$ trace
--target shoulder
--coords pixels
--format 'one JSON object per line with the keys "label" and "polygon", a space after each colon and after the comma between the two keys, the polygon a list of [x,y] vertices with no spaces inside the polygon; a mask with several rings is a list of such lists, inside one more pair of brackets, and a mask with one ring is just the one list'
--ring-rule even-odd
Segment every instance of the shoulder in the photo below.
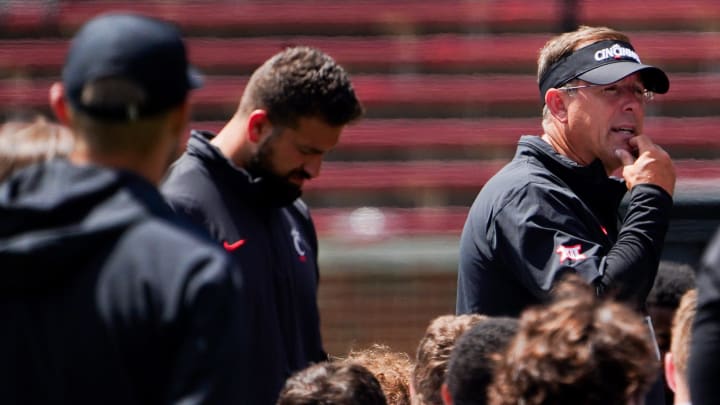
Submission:
{"label": "shoulder", "polygon": [[488,183],[496,187],[507,188],[514,188],[527,183],[535,183],[544,184],[549,183],[556,184],[559,179],[546,167],[537,159],[531,156],[521,156],[515,158],[507,164],[490,179]]}
{"label": "shoulder", "polygon": [[488,207],[494,207],[498,208],[513,205],[523,206],[536,204],[554,196],[574,197],[574,193],[568,188],[555,176],[536,162],[529,161],[525,159],[516,159],[505,166],[483,186],[474,204],[477,208]]}
{"label": "shoulder", "polygon": [[174,300],[182,296],[188,297],[188,289],[209,288],[226,291],[224,285],[231,286],[242,273],[235,271],[234,262],[203,230],[188,223],[174,222],[152,218],[141,222],[130,228],[115,245],[110,253],[105,272],[103,274],[105,288],[117,292],[119,287],[121,291],[136,292],[147,289],[148,295],[167,300]]}
{"label": "shoulder", "polygon": [[512,229],[523,227],[530,222],[565,221],[571,213],[582,211],[583,203],[573,191],[549,177],[543,176],[530,176],[510,175],[502,182],[497,181],[489,182],[478,195],[471,208],[468,220],[471,227],[484,230],[490,234],[496,227]]}
{"label": "shoulder", "polygon": [[241,281],[241,273],[235,269],[232,259],[200,229],[188,224],[155,217],[142,220],[127,229],[112,247],[106,259],[98,279],[98,298],[107,305],[100,305],[104,308],[117,308],[118,303],[123,306],[136,307],[144,311],[174,311],[194,300],[201,291],[212,290],[217,300],[223,301]]}
{"label": "shoulder", "polygon": [[706,248],[702,258],[702,267],[705,273],[712,273],[714,277],[720,279],[720,229],[718,229]]}
{"label": "shoulder", "polygon": [[174,163],[160,187],[161,193],[172,208],[177,212],[196,217],[201,214],[209,202],[222,201],[219,189],[207,167],[199,159],[186,153],[179,160]]}
{"label": "shoulder", "polygon": [[203,161],[199,159],[195,156],[186,152],[177,160],[170,167],[166,176],[162,183],[161,187],[164,193],[172,193],[177,191],[181,191],[185,189],[209,180],[210,178],[209,168],[205,165]]}
{"label": "shoulder", "polygon": [[130,229],[124,236],[124,246],[130,247],[139,252],[152,252],[163,259],[162,267],[170,267],[184,261],[202,257],[210,259],[224,259],[224,253],[212,240],[205,230],[181,217],[175,218],[148,218]]}

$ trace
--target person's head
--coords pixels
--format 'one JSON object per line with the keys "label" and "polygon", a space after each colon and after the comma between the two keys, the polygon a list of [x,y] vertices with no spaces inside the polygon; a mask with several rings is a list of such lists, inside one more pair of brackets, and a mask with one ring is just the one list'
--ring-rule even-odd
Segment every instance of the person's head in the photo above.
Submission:
{"label": "person's head", "polygon": [[379,383],[370,371],[357,363],[343,362],[322,362],[310,366],[297,372],[288,379],[280,393],[277,405],[325,405],[329,404],[340,405],[387,405],[386,401]]}
{"label": "person's head", "polygon": [[[665,358],[667,353],[670,349],[672,323],[674,315],[680,304],[681,299],[684,294],[695,287],[695,270],[691,265],[667,260],[661,260],[655,280],[646,300],[646,307],[652,321],[661,358]],[[664,387],[666,405],[675,402],[675,392],[669,385],[667,373],[664,377],[667,383]]]}
{"label": "person's head", "polygon": [[365,367],[373,373],[378,380],[382,388],[389,405],[410,405],[410,391],[409,387],[410,375],[412,368],[412,363],[406,353],[398,352],[394,352],[386,345],[375,344],[364,350],[352,350],[345,361],[357,363]]}
{"label": "person's head", "polygon": [[486,319],[485,315],[469,314],[467,315],[442,315],[432,320],[428,326],[424,335],[418,345],[415,362],[411,377],[412,401],[413,405],[442,405],[441,387],[445,379],[449,359],[456,341],[462,334],[473,326]]}
{"label": "person's head", "polygon": [[37,117],[33,122],[16,121],[10,121],[0,126],[0,181],[4,180],[17,170],[31,164],[52,159],[56,157],[66,157],[72,152],[74,141],[72,133],[66,128],[60,125],[49,122],[43,117]]}
{"label": "person's head", "polygon": [[691,340],[691,334],[692,324],[695,317],[697,305],[697,290],[691,289],[684,294],[673,319],[672,325],[671,344],[670,351],[665,355],[664,362],[665,375],[668,385],[675,394],[675,404],[690,403],[688,380],[688,363]]}
{"label": "person's head", "polygon": [[330,56],[315,48],[299,46],[285,49],[270,58],[252,74],[242,96],[237,113],[220,133],[214,142],[236,165],[243,167],[255,176],[273,181],[282,194],[289,195],[285,199],[292,200],[300,195],[304,181],[319,176],[323,158],[328,151],[335,147],[345,126],[359,118],[363,113],[363,108],[356,95],[348,75]]}
{"label": "person's head", "polygon": [[494,379],[489,388],[489,404],[500,405],[522,403],[528,405],[551,404],[559,405],[570,404],[639,404],[650,386],[657,378],[658,364],[646,325],[637,313],[620,303],[598,299],[590,287],[578,277],[570,277],[556,286],[557,298],[546,306],[528,308],[521,316],[518,332],[505,353],[495,358],[497,362]]}
{"label": "person's head", "polygon": [[141,15],[110,13],[93,18],[82,27],[73,38],[62,72],[62,83],[55,83],[50,90],[50,103],[59,120],[69,126],[77,137],[77,146],[71,158],[78,163],[96,163],[135,171],[157,183],[175,154],[189,116],[187,96],[190,90],[200,86],[200,79],[189,65],[184,43],[178,30],[168,23]]}
{"label": "person's head", "polygon": [[445,383],[442,388],[443,400],[446,405],[483,405],[487,403],[487,389],[493,377],[493,355],[503,352],[514,336],[518,328],[518,319],[506,317],[491,317],[476,325],[462,335],[457,341],[450,357]]}
{"label": "person's head", "polygon": [[615,152],[618,148],[633,152],[627,140],[643,132],[645,105],[654,93],[667,93],[669,86],[669,81],[665,73],[658,68],[643,64],[627,36],[610,28],[581,26],[578,30],[562,34],[549,40],[539,52],[537,74],[541,100],[544,104],[543,111],[543,129],[553,145],[563,154],[580,164],[587,165],[599,158],[609,173],[622,165]]}
{"label": "person's head", "polygon": [[684,294],[695,287],[695,271],[693,267],[687,264],[664,260],[660,262],[657,274],[652,288],[646,301],[648,312],[650,315],[655,328],[656,336],[659,348],[662,354],[666,353],[670,347],[671,322]]}

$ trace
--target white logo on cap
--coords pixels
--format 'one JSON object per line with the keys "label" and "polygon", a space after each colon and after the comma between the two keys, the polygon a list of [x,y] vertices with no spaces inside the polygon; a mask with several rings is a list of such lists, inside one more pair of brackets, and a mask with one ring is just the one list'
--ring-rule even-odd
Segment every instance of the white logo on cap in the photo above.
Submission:
{"label": "white logo on cap", "polygon": [[623,47],[619,44],[615,44],[609,48],[607,48],[596,51],[594,57],[596,61],[602,61],[611,58],[618,59],[624,57],[629,57],[633,59],[639,63],[641,63],[640,59],[636,52],[631,49]]}

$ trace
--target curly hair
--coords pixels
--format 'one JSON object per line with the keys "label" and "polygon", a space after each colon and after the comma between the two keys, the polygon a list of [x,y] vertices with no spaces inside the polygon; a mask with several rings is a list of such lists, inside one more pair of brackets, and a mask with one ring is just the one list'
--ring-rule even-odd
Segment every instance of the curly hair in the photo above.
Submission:
{"label": "curly hair", "polygon": [[17,170],[35,163],[50,160],[56,157],[67,157],[72,151],[74,144],[74,137],[70,130],[58,124],[49,122],[46,118],[39,116],[30,122],[20,121],[9,121],[0,126],[0,181],[4,180]]}
{"label": "curly hair", "polygon": [[497,366],[495,378],[489,389],[490,403],[494,405],[506,405],[522,403],[527,405],[602,404],[622,404],[643,395],[657,376],[659,366],[646,326],[640,316],[622,304],[607,300],[600,301],[583,281],[576,277],[571,277],[558,285],[556,299],[547,306],[531,308],[525,311],[521,317],[519,331],[504,356],[496,356]]}
{"label": "curly hair", "polygon": [[409,388],[410,374],[413,366],[408,354],[400,352],[393,352],[388,346],[374,343],[371,347],[364,350],[351,350],[346,360],[357,363],[362,365],[372,372],[378,380],[382,388],[389,405],[410,405],[410,392]]}
{"label": "curly hair", "polygon": [[319,118],[330,126],[341,126],[357,119],[363,114],[363,107],[357,98],[350,80],[345,70],[328,55],[317,49],[303,46],[299,46],[286,49],[270,58],[254,72],[249,81],[240,103],[239,112],[246,114],[256,109],[266,109],[270,123],[296,129],[300,118],[305,117]]}
{"label": "curly hair", "polygon": [[411,380],[415,393],[413,400],[413,405],[443,405],[440,390],[445,378],[451,353],[457,339],[466,331],[483,320],[488,319],[485,315],[471,314],[464,315],[442,315],[432,320],[419,344]]}
{"label": "curly hair", "polygon": [[672,325],[671,351],[673,354],[673,359],[676,368],[680,375],[687,381],[687,370],[692,332],[692,324],[697,311],[697,290],[693,288],[687,291],[682,297],[678,308],[673,318]]}
{"label": "curly hair", "polygon": [[386,405],[387,403],[379,383],[368,369],[359,364],[350,362],[322,362],[308,367],[295,373],[286,382],[279,396],[277,405]]}
{"label": "curly hair", "polygon": [[449,360],[446,378],[446,383],[454,405],[460,405],[471,404],[478,405],[487,403],[487,389],[491,382],[494,372],[492,359],[495,354],[503,352],[512,340],[518,329],[518,320],[513,317],[491,317],[477,324],[463,334],[456,342]]}
{"label": "curly hair", "polygon": [[665,307],[674,310],[678,308],[681,298],[686,292],[695,287],[695,268],[689,264],[662,260],[659,265],[657,274],[652,288],[647,298],[647,305],[654,306]]}

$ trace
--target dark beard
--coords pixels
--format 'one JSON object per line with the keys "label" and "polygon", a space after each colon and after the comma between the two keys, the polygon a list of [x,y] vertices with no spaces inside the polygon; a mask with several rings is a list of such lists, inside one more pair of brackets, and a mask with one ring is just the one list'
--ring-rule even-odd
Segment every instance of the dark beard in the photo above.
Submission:
{"label": "dark beard", "polygon": [[289,176],[297,173],[292,171],[288,176],[279,176],[272,171],[272,138],[265,141],[260,147],[256,155],[252,157],[246,168],[255,181],[253,185],[258,201],[264,205],[279,207],[289,205],[302,195],[302,191],[301,187],[289,181]]}

